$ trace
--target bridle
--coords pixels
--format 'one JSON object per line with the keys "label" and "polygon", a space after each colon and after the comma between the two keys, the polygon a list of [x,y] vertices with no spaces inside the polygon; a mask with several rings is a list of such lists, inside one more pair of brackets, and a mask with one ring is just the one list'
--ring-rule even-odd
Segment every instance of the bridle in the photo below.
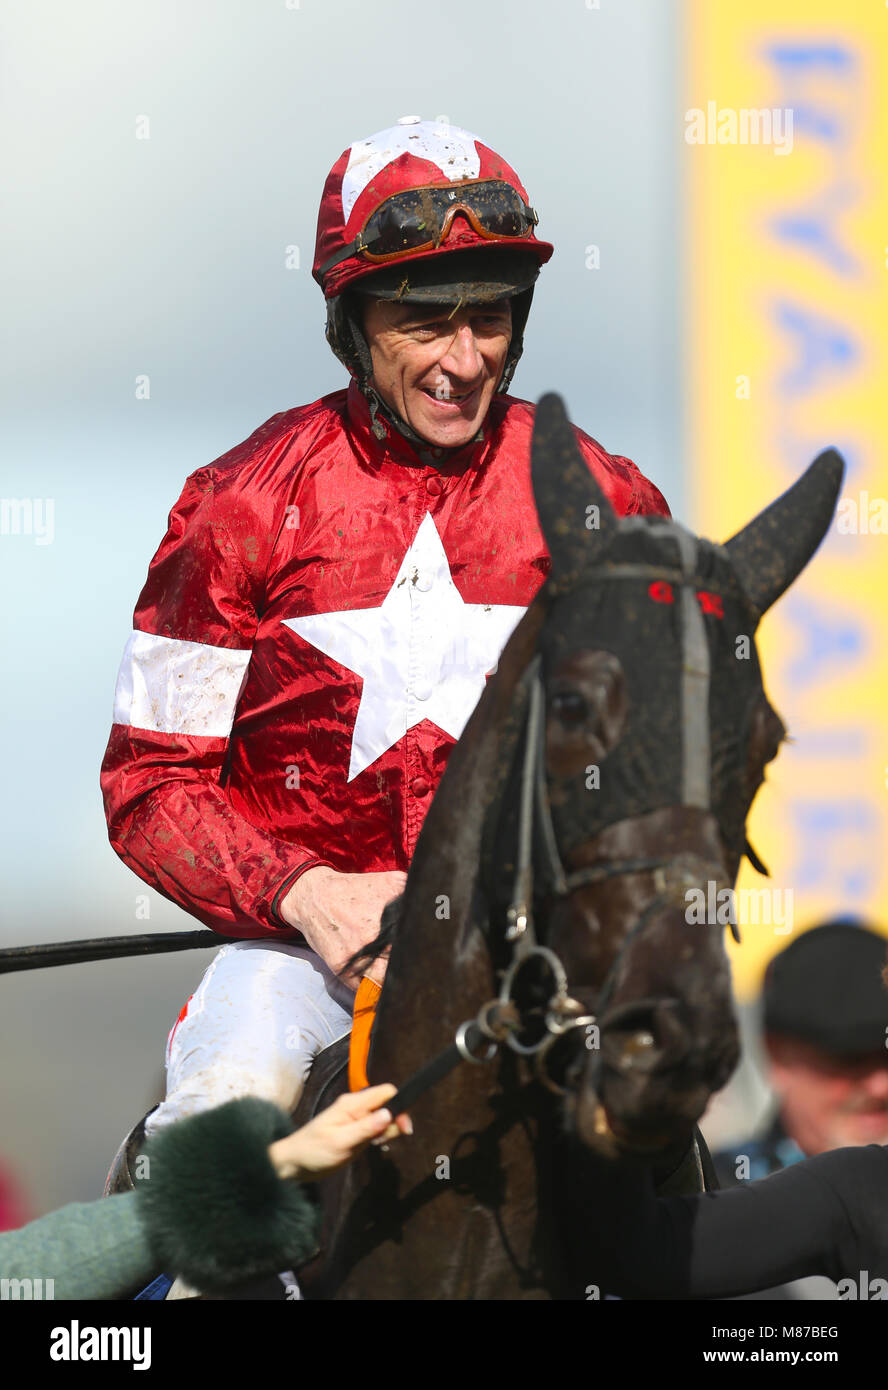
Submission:
{"label": "bridle", "polygon": [[[462,1023],[449,1047],[416,1072],[388,1105],[393,1114],[406,1110],[415,1098],[462,1060],[475,1064],[489,1062],[503,1044],[519,1056],[533,1057],[538,1080],[561,1096],[569,1089],[550,1076],[546,1065],[553,1045],[567,1034],[585,1028],[588,1040],[608,1006],[628,952],[652,919],[667,905],[687,905],[689,892],[714,881],[718,887],[726,887],[723,865],[689,852],[666,856],[611,859],[568,872],[559,853],[547,789],[545,761],[545,696],[541,653],[536,654],[526,670],[527,710],[521,771],[516,866],[504,937],[513,950],[496,997],[484,1003],[475,1018]],[[678,592],[682,661],[681,717],[682,727],[682,804],[710,810],[709,643],[695,588],[697,537],[676,523],[653,522],[632,518],[622,521],[621,532],[643,525],[648,532],[665,534],[678,543],[679,568],[648,564],[602,564],[551,602],[569,600],[580,586],[629,578],[671,583]],[[556,952],[538,941],[535,924],[534,846],[541,850],[544,871],[542,879],[546,896],[563,901],[579,888],[631,874],[653,874],[656,893],[625,937],[601,985],[591,1011],[570,994],[566,971]],[[529,1025],[515,998],[517,978],[532,961],[545,966],[552,976],[553,990],[544,1011],[542,1032],[531,1042],[521,1040]],[[593,1081],[601,1065],[599,1048],[594,1046]],[[757,858],[746,841],[745,850],[758,866]],[[735,940],[740,941],[735,920],[730,923]]]}
{"label": "bridle", "polygon": [[[506,1028],[503,1036],[495,1035],[489,1023],[489,1004],[477,1018],[482,1032],[523,1056],[535,1056],[537,1076],[548,1088],[562,1094],[567,1090],[547,1074],[546,1061],[553,1044],[571,1030],[587,1029],[587,1039],[602,1017],[611,998],[627,954],[652,919],[668,904],[686,905],[688,891],[724,878],[722,866],[689,852],[665,856],[616,858],[569,872],[564,866],[557,845],[545,779],[545,702],[541,657],[537,655],[529,667],[528,711],[521,779],[517,865],[507,920],[506,941],[512,945],[512,958],[504,973],[497,1003],[501,1011],[514,997],[515,981],[532,959],[549,967],[555,987],[547,1006],[542,1034],[533,1044],[522,1043],[515,1027]],[[542,851],[546,896],[562,901],[579,888],[627,875],[652,874],[656,893],[626,935],[598,991],[592,1013],[569,994],[566,971],[556,953],[537,939],[534,911],[535,886],[533,849],[536,843]]]}

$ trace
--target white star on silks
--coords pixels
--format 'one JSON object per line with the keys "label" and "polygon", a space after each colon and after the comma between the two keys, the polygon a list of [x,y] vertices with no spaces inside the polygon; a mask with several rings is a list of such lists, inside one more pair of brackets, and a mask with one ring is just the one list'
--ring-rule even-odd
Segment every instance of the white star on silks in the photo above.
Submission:
{"label": "white star on silks", "polygon": [[283,620],[295,633],[363,679],[362,694],[354,728],[348,776],[349,783],[423,719],[429,719],[454,739],[458,739],[484,688],[486,675],[494,669],[506,642],[526,609],[522,606],[464,603],[453,581],[447,556],[431,515],[427,513],[380,607],[338,611]]}

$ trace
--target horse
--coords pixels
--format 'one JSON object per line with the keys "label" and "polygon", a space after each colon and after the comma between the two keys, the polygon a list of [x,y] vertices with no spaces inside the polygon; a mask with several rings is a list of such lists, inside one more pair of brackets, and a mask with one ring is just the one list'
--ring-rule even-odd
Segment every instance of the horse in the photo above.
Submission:
{"label": "horse", "polygon": [[[743,854],[767,873],[745,836],[748,809],[787,732],[765,694],[754,638],[760,618],[806,566],[831,523],[843,471],[841,456],[827,449],[787,492],[722,546],[700,539],[672,520],[635,516],[618,520],[580,453],[560,397],[547,394],[535,409],[531,466],[536,509],[552,562],[547,580],[514,631],[450,759],[418,840],[402,897],[385,910],[381,935],[367,955],[391,951],[366,1063],[370,1083],[407,1078],[454,1040],[463,1062],[410,1104],[415,1136],[372,1149],[319,1186],[323,1221],[319,1255],[297,1273],[306,1299],[582,1299],[595,1266],[595,1205],[607,1199],[607,1168],[615,1163],[649,1162],[665,1191],[711,1187],[697,1120],[735,1068],[739,1053],[722,916],[699,925],[688,904],[733,888]],[[293,1120],[298,1124],[345,1086],[342,1045],[322,1055]]]}
{"label": "horse", "polygon": [[[306,1299],[582,1299],[596,1268],[595,1209],[607,1199],[607,1173],[626,1163],[650,1164],[662,1190],[701,1190],[715,1185],[696,1123],[737,1064],[738,1045],[722,919],[697,923],[688,901],[732,888],[744,853],[764,872],[744,827],[756,792],[787,731],[765,695],[754,639],[759,620],[810,560],[832,519],[844,465],[835,450],[822,453],[791,489],[722,546],[698,538],[676,522],[650,517],[617,518],[580,453],[560,397],[547,394],[536,408],[530,466],[539,521],[551,558],[549,576],[513,633],[450,759],[424,822],[401,897],[384,912],[382,933],[366,954],[390,953],[366,1067],[371,1084],[435,1074],[438,1080],[417,1096],[409,1081],[393,1104],[409,1095],[414,1137],[364,1151],[351,1165],[317,1186],[323,1226],[318,1255],[296,1273]],[[346,1039],[319,1055],[293,1119],[298,1126],[345,1088]],[[123,1147],[108,1191],[119,1190],[138,1145],[138,1128]]]}

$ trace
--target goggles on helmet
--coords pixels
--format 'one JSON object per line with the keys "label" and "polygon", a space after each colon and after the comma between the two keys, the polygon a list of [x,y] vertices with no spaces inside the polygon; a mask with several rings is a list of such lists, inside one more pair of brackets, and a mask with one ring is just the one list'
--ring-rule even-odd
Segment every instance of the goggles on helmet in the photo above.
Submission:
{"label": "goggles on helmet", "polygon": [[525,203],[515,188],[502,180],[481,180],[453,185],[438,185],[408,189],[390,196],[373,211],[352,243],[328,259],[318,272],[323,276],[339,262],[359,254],[371,262],[383,264],[403,256],[439,246],[446,236],[457,213],[465,215],[476,234],[485,239],[525,238],[539,221],[536,212]]}

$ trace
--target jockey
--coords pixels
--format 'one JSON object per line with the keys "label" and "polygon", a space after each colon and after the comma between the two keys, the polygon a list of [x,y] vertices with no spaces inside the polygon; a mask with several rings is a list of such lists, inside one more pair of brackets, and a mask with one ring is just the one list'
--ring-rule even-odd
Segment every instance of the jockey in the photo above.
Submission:
{"label": "jockey", "polygon": [[[377,934],[382,910],[400,891],[426,813],[449,756],[512,630],[545,579],[550,560],[536,517],[529,473],[533,406],[506,393],[519,358],[536,278],[554,248],[534,235],[537,218],[517,174],[498,154],[463,129],[410,117],[346,149],[331,171],[321,200],[313,274],[327,298],[327,340],[352,377],[348,388],[273,416],[243,443],[188,478],[149,571],[121,665],[102,780],[111,844],[137,875],[206,925],[233,938],[216,956],[169,1036],[166,1099],[150,1118],[149,1130],[248,1093],[292,1110],[316,1052],[349,1031],[357,977],[343,968],[351,955]],[[660,492],[630,463],[576,430],[582,454],[618,513],[670,514]],[[369,968],[381,983],[385,960]]]}

